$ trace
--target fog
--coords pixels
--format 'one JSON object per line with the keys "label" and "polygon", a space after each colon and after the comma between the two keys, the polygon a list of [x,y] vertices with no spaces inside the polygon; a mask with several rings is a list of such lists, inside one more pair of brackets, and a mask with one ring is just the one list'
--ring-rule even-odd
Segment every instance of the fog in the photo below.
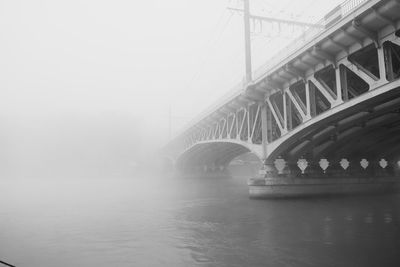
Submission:
{"label": "fog", "polygon": [[[244,68],[242,26],[242,16],[226,10],[227,6],[240,7],[241,1],[210,0],[196,1],[181,0],[165,1],[158,0],[138,1],[71,0],[67,1],[16,1],[0,0],[0,171],[3,177],[71,176],[95,176],[100,173],[113,174],[131,170],[141,162],[157,160],[157,149],[162,146],[192,118],[212,103],[242,79]],[[251,4],[253,13],[310,21],[315,21],[341,1],[269,1],[253,0]],[[289,43],[290,39],[302,33],[297,29],[288,29],[280,36],[253,35],[253,68],[260,65],[282,47],[282,42]]]}
{"label": "fog", "polygon": [[[188,122],[241,81],[244,73],[243,15],[226,7],[242,9],[243,0],[0,0],[0,266],[4,262],[17,266],[43,267],[176,266],[400,266],[398,227],[400,220],[399,195],[392,196],[333,199],[298,199],[279,201],[256,201],[249,198],[247,179],[259,173],[261,163],[248,154],[237,159],[221,177],[203,176],[176,177],[161,170],[162,160],[160,149],[183,129]],[[250,10],[253,15],[315,23],[343,0],[250,0]],[[304,32],[302,28],[268,24],[256,24],[251,21],[251,42],[253,70],[258,68]]]}
{"label": "fog", "polygon": [[41,116],[34,114],[21,117],[14,117],[3,124],[5,131],[3,131],[1,168],[2,172],[12,177],[36,177],[40,176],[61,177],[88,177],[117,175],[123,172],[132,172],[137,165],[150,159],[149,151],[155,151],[156,147],[149,140],[144,138],[145,134],[143,125],[140,125],[139,120],[129,114],[106,112],[100,112],[95,114],[89,114],[75,113]]}

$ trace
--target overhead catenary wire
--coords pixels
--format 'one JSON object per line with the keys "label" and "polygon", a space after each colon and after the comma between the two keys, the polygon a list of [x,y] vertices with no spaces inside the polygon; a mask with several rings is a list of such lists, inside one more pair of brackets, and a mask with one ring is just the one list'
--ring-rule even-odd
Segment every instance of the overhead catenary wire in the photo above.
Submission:
{"label": "overhead catenary wire", "polygon": [[[252,0],[252,8],[253,12],[257,13],[256,10],[262,10],[263,12],[268,11],[269,15],[265,18],[265,22],[270,26],[266,27],[268,31],[264,31],[263,20],[257,21],[258,15],[251,15],[255,18],[252,21],[253,31],[251,37],[252,54],[257,54],[256,61],[259,61],[253,63],[257,69],[258,65],[263,64],[268,58],[272,57],[274,53],[282,47],[282,43],[288,43],[305,32],[310,27],[314,27],[313,23],[306,22],[311,20],[315,22],[315,19],[304,19],[309,13],[310,15],[309,9],[317,0],[308,0],[302,5],[295,5],[294,9],[292,1],[283,1],[279,3],[269,1],[257,0]],[[230,9],[240,11],[235,14],[243,15],[240,8],[236,9],[232,8]],[[286,11],[295,10],[297,11],[295,15]],[[304,22],[295,21],[294,17]],[[272,12],[279,15],[271,16]],[[315,27],[322,27],[322,25],[315,25]],[[285,23],[288,25],[280,25]],[[272,18],[269,21],[268,17]],[[260,16],[262,19],[264,16]]]}
{"label": "overhead catenary wire", "polygon": [[[206,64],[209,60],[210,55],[214,49],[216,49],[217,45],[229,24],[234,13],[225,9],[220,13],[220,15],[216,24],[215,29],[211,35],[210,38],[204,47],[205,52],[201,53],[203,55],[201,60],[196,69],[192,77],[188,80],[187,87],[190,89],[201,74]],[[269,10],[276,11],[274,13],[282,13],[292,5],[291,1],[285,1],[283,6],[278,4],[274,1],[252,0],[259,6],[263,6],[262,10]],[[260,26],[260,35],[265,38],[269,39],[279,37],[279,38],[288,40],[292,39],[290,36],[282,38],[282,36],[262,36],[261,25]],[[312,0],[307,6],[311,5],[317,0]],[[303,8],[301,13],[302,15],[307,8]],[[228,3],[229,5],[233,0],[229,0]],[[267,42],[274,42],[272,40]]]}
{"label": "overhead catenary wire", "polygon": [[[198,65],[194,74],[189,81],[187,87],[191,88],[192,85],[197,79],[200,75],[204,67],[208,60],[208,58],[211,53],[216,47],[222,36],[229,24],[233,15],[232,12],[227,11],[224,7],[218,20],[216,24],[214,32],[212,33],[210,38],[205,47],[206,52],[203,53],[203,55],[202,59]],[[223,24],[223,19],[226,14],[228,14],[228,16]],[[220,25],[222,25],[222,28],[220,28]]]}
{"label": "overhead catenary wire", "polygon": [[[270,26],[275,27],[274,31],[269,31],[268,34],[263,34],[260,28],[260,33],[253,39],[256,44],[251,46],[256,47],[261,47],[254,50],[268,48],[269,51],[264,51],[262,52],[268,56],[265,59],[269,58],[274,51],[282,47],[282,42],[287,43],[302,34],[309,27],[303,26],[289,26],[281,27],[281,25]],[[204,66],[209,62],[212,53],[220,43],[219,42],[230,22],[232,17],[236,13],[223,9],[217,22],[217,25],[205,47],[206,52],[203,52],[201,60],[196,69],[194,75],[190,78],[186,87],[191,88],[204,70]],[[260,0],[252,0],[254,4],[252,9],[257,10],[257,5],[265,7],[272,13],[269,14],[276,14],[277,18],[290,19],[289,15],[298,18],[303,18],[312,12],[307,8],[313,5],[318,1],[314,0],[306,0],[305,3],[296,9],[299,5],[293,5],[293,2],[288,0],[282,0],[281,2]],[[229,68],[235,68],[237,64],[231,64]],[[295,14],[289,13],[295,10],[300,11]],[[236,4],[240,4],[243,2],[239,0]],[[253,54],[259,54],[256,50]],[[230,0],[228,4],[234,2]],[[224,72],[229,71],[224,69]]]}

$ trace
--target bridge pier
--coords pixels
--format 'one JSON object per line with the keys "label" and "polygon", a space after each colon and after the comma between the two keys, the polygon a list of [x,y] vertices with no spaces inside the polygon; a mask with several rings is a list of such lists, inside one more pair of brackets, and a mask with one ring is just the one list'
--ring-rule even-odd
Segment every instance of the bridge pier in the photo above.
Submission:
{"label": "bridge pier", "polygon": [[248,180],[250,198],[300,197],[322,195],[342,195],[380,193],[394,192],[400,190],[400,161],[393,160],[389,161],[383,158],[370,160],[366,158],[356,159],[349,160],[345,158],[334,160],[330,160],[323,158],[316,160],[309,160],[302,157],[296,161],[287,161],[282,158],[278,158],[273,161],[266,160],[258,176]]}

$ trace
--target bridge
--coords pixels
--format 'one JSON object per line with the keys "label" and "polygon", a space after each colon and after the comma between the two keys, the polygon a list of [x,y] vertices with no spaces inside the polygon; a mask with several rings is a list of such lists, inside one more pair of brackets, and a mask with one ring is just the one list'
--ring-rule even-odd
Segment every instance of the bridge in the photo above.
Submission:
{"label": "bridge", "polygon": [[243,153],[251,152],[258,156],[264,164],[259,176],[250,181],[251,193],[258,195],[267,185],[317,183],[315,179],[323,178],[327,181],[342,184],[346,176],[352,185],[363,179],[372,183],[380,177],[390,177],[391,182],[399,174],[400,158],[400,0],[348,0],[326,15],[322,21],[324,28],[311,28],[275,57],[253,73],[252,81],[242,82],[194,120],[168,144],[167,149],[177,168],[183,171],[200,171],[207,172],[224,169],[236,157]]}

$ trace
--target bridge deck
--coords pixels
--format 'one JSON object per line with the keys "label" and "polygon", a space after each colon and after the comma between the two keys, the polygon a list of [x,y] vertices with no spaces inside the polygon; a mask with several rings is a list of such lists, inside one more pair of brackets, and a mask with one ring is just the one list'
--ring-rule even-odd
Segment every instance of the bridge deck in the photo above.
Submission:
{"label": "bridge deck", "polygon": [[[259,82],[275,70],[280,68],[306,51],[311,47],[328,36],[334,31],[341,27],[358,14],[363,12],[367,9],[376,4],[379,0],[372,1],[370,0],[347,0],[335,8],[326,15],[317,24],[322,25],[326,25],[325,28],[311,28],[304,32],[301,36],[290,42],[290,44],[283,48],[272,57],[267,59],[264,64],[253,72],[254,81],[255,83]],[[189,129],[194,126],[200,121],[207,117],[226,104],[231,102],[241,96],[246,89],[247,85],[243,76],[240,82],[239,82],[232,88],[201,113],[189,122],[187,126],[182,131],[177,134],[177,137],[183,134]]]}
{"label": "bridge deck", "polygon": [[250,150],[264,160],[274,160],[281,157],[294,163],[300,157],[318,161],[321,157],[336,162],[345,157],[359,161],[360,157],[378,160],[381,156],[393,161],[397,155],[400,127],[399,111],[400,93],[400,0],[352,0],[345,2],[324,18],[327,27],[323,30],[311,30],[293,44],[254,73],[255,81],[248,85],[241,83],[192,121],[190,125],[166,147],[179,162],[190,167],[201,165],[225,165],[237,155]]}

